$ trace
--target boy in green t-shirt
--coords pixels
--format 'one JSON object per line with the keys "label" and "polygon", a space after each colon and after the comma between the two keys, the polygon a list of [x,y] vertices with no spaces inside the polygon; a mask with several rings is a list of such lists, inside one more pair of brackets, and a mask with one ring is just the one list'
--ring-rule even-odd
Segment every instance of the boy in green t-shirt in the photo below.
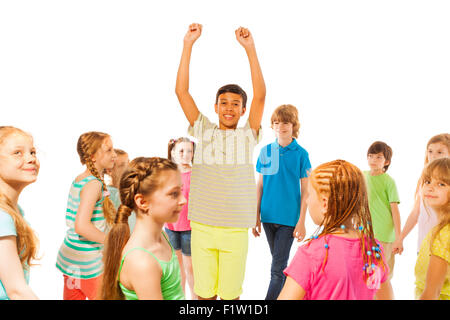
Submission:
{"label": "boy in green t-shirt", "polygon": [[[391,163],[392,153],[392,149],[385,143],[380,141],[376,141],[368,148],[367,157],[370,171],[364,171],[368,189],[369,207],[371,214],[375,238],[380,241],[384,249],[385,261],[389,267],[389,280],[392,279],[396,253],[394,242],[399,238],[401,230],[400,214],[398,206],[400,202],[395,182],[386,172]],[[389,285],[390,294],[393,299],[393,293],[391,285]]]}

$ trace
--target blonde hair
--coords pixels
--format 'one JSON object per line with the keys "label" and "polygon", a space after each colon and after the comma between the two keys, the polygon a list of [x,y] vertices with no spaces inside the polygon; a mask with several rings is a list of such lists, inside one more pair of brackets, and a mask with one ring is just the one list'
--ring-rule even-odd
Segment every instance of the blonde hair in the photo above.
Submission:
{"label": "blonde hair", "polygon": [[[17,252],[22,265],[25,267],[26,265],[31,266],[31,261],[38,259],[37,255],[39,242],[32,228],[27,223],[22,215],[15,207],[10,199],[0,191],[0,209],[10,215],[14,222],[17,236],[16,237]],[[20,129],[10,126],[0,126],[0,145],[4,143],[12,134],[20,134],[31,137],[31,135]]]}
{"label": "blonde hair", "polygon": [[[428,164],[424,169],[421,177],[422,185],[429,181],[433,179],[444,182],[448,186],[450,186],[450,158],[439,158],[441,159],[436,159]],[[438,208],[433,208],[435,211],[440,213],[440,220],[437,226],[436,225],[433,229],[430,243],[430,247],[439,233],[446,225],[450,224],[450,190],[447,194],[447,202]]]}
{"label": "blonde hair", "polygon": [[[92,160],[92,157],[95,153],[101,146],[106,138],[110,137],[108,134],[100,132],[90,131],[92,132],[83,133],[79,138],[77,144],[77,151],[79,155],[81,163],[84,165],[86,165],[91,174],[97,178],[102,182],[102,188],[108,194],[107,186],[103,179],[103,172],[99,173]],[[110,225],[114,222],[114,219],[116,211],[113,203],[108,195],[106,195],[103,202],[103,213],[107,223]]]}
{"label": "blonde hair", "polygon": [[100,299],[105,300],[123,300],[124,296],[119,286],[118,274],[120,266],[122,251],[130,237],[130,231],[128,223],[128,218],[133,210],[138,214],[134,198],[136,194],[150,195],[158,189],[162,183],[162,173],[171,170],[178,170],[177,164],[167,159],[155,157],[151,158],[139,157],[130,162],[129,166],[125,171],[120,180],[120,194],[121,204],[117,212],[113,226],[106,239],[104,250],[104,269],[103,278],[100,290]]}
{"label": "blonde hair", "polygon": [[296,107],[290,104],[285,104],[276,108],[272,114],[271,119],[271,126],[273,129],[273,124],[275,121],[292,123],[293,127],[293,132],[292,134],[294,138],[298,138],[300,126],[300,123],[298,117],[298,111]]}
{"label": "blonde hair", "polygon": [[[428,150],[429,146],[436,143],[440,143],[446,146],[450,154],[450,134],[446,133],[442,133],[434,136],[429,140],[426,146],[425,157],[424,163],[424,167],[428,166],[429,161],[428,156]],[[419,178],[416,189],[415,196],[416,200],[418,198],[420,187],[423,183],[422,178]]]}

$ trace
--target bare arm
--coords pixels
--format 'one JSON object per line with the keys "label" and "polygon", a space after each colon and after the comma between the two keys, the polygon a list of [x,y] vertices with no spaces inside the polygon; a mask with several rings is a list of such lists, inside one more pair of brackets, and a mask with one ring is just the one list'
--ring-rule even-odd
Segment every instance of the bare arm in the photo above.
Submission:
{"label": "bare arm", "polygon": [[5,289],[8,298],[12,300],[34,300],[38,299],[37,297],[26,282],[23,269],[17,251],[16,236],[7,236],[3,237],[0,237],[0,259],[2,262],[7,261],[7,263],[0,263],[0,279]]}
{"label": "bare arm", "polygon": [[420,212],[420,207],[419,198],[417,198],[414,203],[414,206],[405,223],[401,232],[399,239],[395,241],[393,250],[394,249],[398,249],[397,250],[400,255],[403,251],[403,241],[406,237],[416,225],[417,224]]}
{"label": "bare arm", "polygon": [[299,219],[295,228],[293,236],[298,239],[298,242],[303,240],[306,235],[305,223],[307,206],[306,200],[308,196],[308,179],[310,178],[302,178],[301,180],[300,178],[301,190],[301,206]]}
{"label": "bare arm", "polygon": [[202,29],[202,24],[193,24],[190,25],[187,33],[184,38],[184,43],[181,60],[177,74],[176,85],[175,91],[183,111],[185,115],[191,126],[193,126],[199,115],[199,111],[192,97],[189,92],[189,68],[192,49],[194,42],[200,37]]}
{"label": "bare arm", "polygon": [[398,247],[397,243],[400,238],[401,230],[401,225],[400,214],[398,206],[398,203],[391,202],[393,203],[390,203],[391,210],[393,221],[395,232],[395,244],[393,248],[393,252],[394,254],[399,253]]}
{"label": "bare arm", "polygon": [[304,289],[293,279],[287,275],[286,280],[284,286],[277,299],[278,300],[303,300],[304,297],[306,293]]}
{"label": "bare arm", "polygon": [[248,57],[250,66],[253,90],[253,97],[250,108],[249,119],[250,126],[258,135],[263,115],[266,92],[266,87],[261,68],[257,56],[253,38],[249,30],[241,27],[235,31],[236,37],[239,42],[244,48]]}
{"label": "bare arm", "polygon": [[427,273],[425,287],[423,292],[420,298],[422,300],[436,300],[439,298],[442,287],[446,279],[446,275],[448,271],[449,265],[447,261],[435,255],[431,254],[428,268]]}
{"label": "bare arm", "polygon": [[92,216],[95,204],[101,197],[102,185],[100,181],[96,180],[92,180],[85,185],[82,189],[80,195],[80,203],[77,212],[75,220],[75,232],[80,235],[91,241],[103,244],[105,240],[105,234],[94,226],[91,221]]}
{"label": "bare arm", "polygon": [[131,290],[135,291],[140,301],[141,300],[163,300],[161,285],[162,269],[158,262],[149,254],[139,250],[137,250],[128,255],[123,267],[121,278],[123,274],[127,284]]}
{"label": "bare arm", "polygon": [[263,190],[263,176],[262,174],[258,174],[257,189],[257,218],[256,225],[252,230],[253,235],[256,237],[260,236],[261,230],[261,223],[260,212],[261,202]]}

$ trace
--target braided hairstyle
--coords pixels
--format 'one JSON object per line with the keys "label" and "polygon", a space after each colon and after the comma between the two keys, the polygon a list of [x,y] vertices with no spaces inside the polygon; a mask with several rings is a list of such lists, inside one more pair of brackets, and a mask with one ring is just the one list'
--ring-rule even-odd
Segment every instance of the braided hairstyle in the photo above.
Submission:
{"label": "braided hairstyle", "polygon": [[93,162],[92,157],[98,149],[99,150],[105,139],[109,137],[109,135],[101,132],[91,131],[92,132],[83,133],[79,138],[77,144],[77,151],[79,155],[81,163],[84,165],[86,165],[91,174],[97,178],[102,182],[102,188],[105,195],[103,203],[103,213],[107,222],[110,226],[113,223],[115,215],[115,208],[113,203],[110,198],[107,186],[103,178],[103,172],[99,173]]}
{"label": "braided hairstyle", "polygon": [[[384,264],[376,261],[382,259],[381,253],[374,236],[368,202],[368,198],[366,185],[363,173],[357,167],[350,163],[343,160],[335,160],[321,165],[312,171],[310,178],[311,184],[318,195],[323,195],[328,197],[328,206],[322,222],[312,238],[307,240],[308,241],[333,233],[343,228],[346,230],[358,230],[360,235],[360,239],[362,254],[364,262],[364,268],[363,266],[365,281],[370,274],[374,263],[381,264],[383,269],[385,268]],[[325,244],[326,254],[322,266],[323,272],[328,256],[328,243]],[[327,242],[326,236],[324,241]]]}
{"label": "braided hairstyle", "polygon": [[[31,260],[38,260],[37,254],[39,241],[33,230],[26,221],[20,212],[15,207],[10,199],[0,190],[0,209],[10,215],[14,222],[17,234],[16,239],[17,252],[21,263],[24,267],[31,266]],[[20,129],[10,126],[0,126],[0,145],[4,143],[12,134],[19,134],[32,137],[29,134]]]}
{"label": "braided hairstyle", "polygon": [[177,165],[173,162],[167,159],[155,157],[150,158],[144,157],[138,157],[131,161],[128,167],[123,174],[120,181],[120,192],[121,204],[115,217],[114,224],[106,239],[104,250],[104,270],[99,299],[106,300],[123,300],[124,296],[118,284],[118,274],[120,266],[122,251],[130,237],[130,231],[128,223],[128,218],[134,210],[138,215],[138,211],[134,199],[136,194],[150,195],[162,186],[162,182],[161,174],[166,171],[173,170],[178,170]]}

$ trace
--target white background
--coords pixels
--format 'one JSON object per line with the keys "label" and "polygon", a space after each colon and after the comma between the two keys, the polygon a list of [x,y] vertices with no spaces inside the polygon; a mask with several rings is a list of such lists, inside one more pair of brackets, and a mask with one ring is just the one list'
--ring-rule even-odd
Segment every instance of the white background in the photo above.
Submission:
{"label": "white background", "polygon": [[[450,3],[446,1],[267,1],[55,1],[14,1],[0,2],[0,125],[15,125],[33,134],[42,166],[38,181],[25,189],[20,198],[27,219],[39,236],[42,257],[40,265],[32,269],[30,286],[41,299],[62,299],[63,276],[55,267],[56,255],[66,230],[64,218],[68,191],[73,178],[83,170],[76,152],[76,141],[81,133],[92,130],[107,132],[112,136],[114,146],[128,151],[131,159],[137,156],[165,156],[168,139],[186,135],[188,126],[174,93],[175,81],[184,35],[190,22],[203,23],[203,33],[193,49],[191,68],[191,92],[200,110],[212,120],[217,119],[213,107],[216,90],[223,84],[238,83],[252,96],[250,73],[245,52],[235,39],[234,30],[241,26],[248,27],[253,34],[267,87],[266,106],[263,120],[264,138],[255,151],[255,161],[261,147],[274,140],[270,127],[270,115],[279,104],[290,103],[299,109],[301,128],[299,142],[309,152],[312,166],[341,157],[367,170],[366,153],[369,145],[376,140],[386,141],[394,152],[389,174],[396,180],[401,200],[400,209],[403,225],[412,207],[415,188],[423,166],[426,143],[432,135],[448,131],[450,95]],[[271,257],[264,234],[258,239],[250,238],[243,299],[264,299],[269,282]],[[413,299],[417,228],[406,238],[404,255],[397,256],[393,283],[396,299]],[[316,228],[307,216],[307,236],[311,235]],[[239,124],[245,124],[248,112]],[[291,257],[298,245],[293,244]]]}

